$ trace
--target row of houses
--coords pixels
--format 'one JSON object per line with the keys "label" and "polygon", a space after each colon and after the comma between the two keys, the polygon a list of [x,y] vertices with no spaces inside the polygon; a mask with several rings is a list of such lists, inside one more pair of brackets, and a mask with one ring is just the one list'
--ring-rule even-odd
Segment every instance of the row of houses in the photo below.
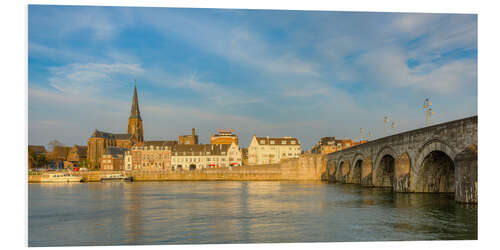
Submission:
{"label": "row of houses", "polygon": [[177,141],[146,141],[140,142],[129,148],[124,148],[112,146],[106,147],[101,158],[100,168],[103,170],[190,170],[212,168],[224,168],[234,166],[250,165],[271,164],[279,163],[281,160],[291,158],[298,158],[301,152],[300,143],[296,138],[290,137],[281,137],[277,138],[265,137],[258,137],[254,134],[248,148],[240,148],[235,139],[229,143],[194,144],[181,144]]}
{"label": "row of houses", "polygon": [[211,168],[223,168],[243,165],[243,161],[241,149],[235,143],[229,144],[178,144],[177,141],[145,141],[133,146],[129,149],[116,147],[107,147],[101,158],[101,170],[191,170]]}

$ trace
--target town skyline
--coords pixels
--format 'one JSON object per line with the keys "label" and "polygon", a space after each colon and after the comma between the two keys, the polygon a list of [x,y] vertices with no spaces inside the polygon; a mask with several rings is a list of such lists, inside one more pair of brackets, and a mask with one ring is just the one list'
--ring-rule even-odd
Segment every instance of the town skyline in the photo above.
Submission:
{"label": "town skyline", "polygon": [[[68,145],[85,145],[87,139],[95,129],[113,132],[125,132],[134,79],[136,79],[146,140],[171,140],[196,128],[201,143],[209,143],[209,137],[217,129],[231,128],[236,130],[242,146],[247,147],[253,135],[274,137],[293,136],[300,140],[303,149],[308,151],[321,137],[330,136],[359,140],[359,128],[372,132],[373,139],[385,136],[384,115],[396,122],[396,133],[425,125],[424,111],[421,107],[425,98],[432,98],[436,113],[432,124],[477,115],[477,15],[436,14],[363,13],[353,12],[237,10],[154,8],[47,6],[29,5],[28,83],[29,144],[45,145],[54,138]],[[43,19],[48,13],[53,19]]]}

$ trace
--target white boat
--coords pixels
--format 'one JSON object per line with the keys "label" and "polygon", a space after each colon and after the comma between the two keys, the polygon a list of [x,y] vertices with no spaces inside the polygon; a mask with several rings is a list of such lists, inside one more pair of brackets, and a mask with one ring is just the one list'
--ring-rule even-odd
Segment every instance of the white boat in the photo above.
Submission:
{"label": "white boat", "polygon": [[42,175],[40,181],[43,182],[83,182],[83,177],[77,175],[73,175],[69,173],[53,173],[49,174],[46,174]]}
{"label": "white boat", "polygon": [[117,180],[117,181],[121,180],[125,180],[132,181],[132,176],[128,177],[122,174],[106,174],[101,176],[101,181],[110,181]]}

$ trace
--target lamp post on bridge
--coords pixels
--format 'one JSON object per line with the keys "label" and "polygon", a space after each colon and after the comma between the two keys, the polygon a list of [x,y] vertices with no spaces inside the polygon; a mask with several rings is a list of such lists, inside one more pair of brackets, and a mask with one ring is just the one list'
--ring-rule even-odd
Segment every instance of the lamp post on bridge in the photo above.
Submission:
{"label": "lamp post on bridge", "polygon": [[432,107],[432,101],[429,100],[429,98],[426,98],[424,101],[423,107],[425,111],[426,119],[426,126],[430,125],[430,112],[432,112],[431,105]]}
{"label": "lamp post on bridge", "polygon": [[360,128],[360,143],[362,141],[363,133],[364,129],[362,128]]}
{"label": "lamp post on bridge", "polygon": [[432,109],[433,108],[429,108],[428,112],[429,118],[429,127],[431,124],[431,119],[432,115],[436,114],[435,113]]}
{"label": "lamp post on bridge", "polygon": [[388,136],[389,131],[388,133],[389,128],[388,130],[389,117],[387,116],[385,116],[384,119],[384,123],[386,124],[385,128],[386,132],[386,136]]}

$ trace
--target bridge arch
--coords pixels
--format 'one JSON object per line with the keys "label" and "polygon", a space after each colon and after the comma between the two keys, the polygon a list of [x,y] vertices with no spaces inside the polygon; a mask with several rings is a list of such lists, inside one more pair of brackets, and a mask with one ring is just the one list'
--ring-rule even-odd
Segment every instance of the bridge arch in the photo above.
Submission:
{"label": "bridge arch", "polygon": [[443,141],[436,139],[432,139],[425,143],[418,152],[415,164],[415,180],[416,178],[414,189],[417,192],[431,192],[435,193],[448,192],[455,192],[455,164],[454,160],[456,155],[455,151]]}
{"label": "bridge arch", "polygon": [[337,181],[344,183],[348,183],[349,179],[348,181],[350,170],[350,161],[347,159],[343,159],[341,158],[338,162],[337,172],[336,177]]}
{"label": "bridge arch", "polygon": [[362,174],[362,168],[363,160],[365,157],[360,153],[356,153],[352,160],[352,167],[350,173],[351,184],[352,183],[357,184],[361,184]]}
{"label": "bridge arch", "polygon": [[393,187],[394,178],[395,164],[395,160],[397,157],[396,153],[391,147],[387,146],[380,150],[376,157],[375,166],[373,173],[373,185],[377,187]]}

